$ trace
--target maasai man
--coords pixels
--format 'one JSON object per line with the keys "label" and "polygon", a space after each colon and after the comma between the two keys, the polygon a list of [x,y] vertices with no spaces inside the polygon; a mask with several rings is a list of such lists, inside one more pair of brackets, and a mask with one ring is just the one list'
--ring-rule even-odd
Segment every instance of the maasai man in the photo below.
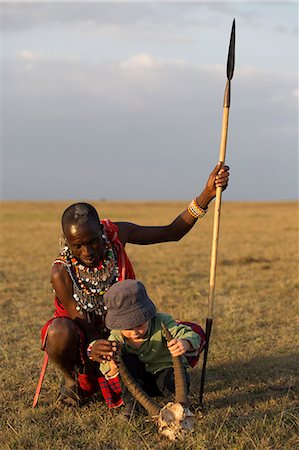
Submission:
{"label": "maasai man", "polygon": [[[101,388],[104,397],[109,407],[118,406],[121,402],[119,385],[114,378],[110,384],[103,376],[99,376],[98,365],[107,357],[108,361],[115,350],[112,343],[106,340],[108,333],[104,324],[105,308],[101,298],[111,285],[118,281],[135,278],[133,269],[124,249],[126,243],[139,244],[152,244],[180,240],[206,212],[209,204],[215,196],[217,186],[222,187],[223,191],[227,187],[229,175],[229,167],[218,164],[210,175],[203,192],[190,203],[187,208],[167,226],[141,226],[127,222],[112,223],[109,219],[100,220],[94,207],[85,203],[79,203],[72,205],[64,211],[62,218],[62,228],[65,241],[65,247],[54,262],[52,267],[51,280],[55,294],[55,307],[54,318],[48,321],[42,330],[43,349],[48,353],[49,358],[61,372],[64,379],[60,389],[59,401],[68,404],[78,404],[82,398],[87,397]],[[90,352],[86,353],[91,342],[93,342]],[[75,377],[75,368],[79,369],[79,374]]]}

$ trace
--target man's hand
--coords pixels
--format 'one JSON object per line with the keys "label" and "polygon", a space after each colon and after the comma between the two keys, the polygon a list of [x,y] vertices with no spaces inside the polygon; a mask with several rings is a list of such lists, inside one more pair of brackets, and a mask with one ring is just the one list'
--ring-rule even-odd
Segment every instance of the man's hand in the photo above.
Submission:
{"label": "man's hand", "polygon": [[108,360],[109,361],[111,360],[114,354],[117,350],[117,346],[116,342],[106,340],[102,339],[98,339],[92,346],[90,355],[92,359],[93,360],[102,363]]}
{"label": "man's hand", "polygon": [[175,338],[168,342],[167,345],[170,352],[173,357],[181,356],[182,355],[189,351],[193,351],[193,348],[189,341],[185,339],[177,339]]}
{"label": "man's hand", "polygon": [[221,169],[221,163],[219,162],[210,175],[206,185],[206,189],[210,192],[213,197],[215,197],[216,193],[216,187],[221,187],[224,191],[228,185],[229,175],[229,166],[223,166]]}

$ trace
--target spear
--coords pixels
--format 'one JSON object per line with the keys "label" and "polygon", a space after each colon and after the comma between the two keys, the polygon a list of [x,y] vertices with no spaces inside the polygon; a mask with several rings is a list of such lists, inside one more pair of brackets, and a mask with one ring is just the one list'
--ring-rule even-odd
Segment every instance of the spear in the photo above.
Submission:
{"label": "spear", "polygon": [[[208,312],[206,320],[206,343],[204,353],[200,387],[200,394],[199,399],[201,404],[203,399],[207,359],[213,319],[216,271],[220,222],[222,191],[222,187],[217,187],[216,191],[216,195],[214,215],[213,233],[210,272],[210,278],[208,302]],[[223,109],[222,126],[219,160],[223,167],[225,161],[228,125],[230,102],[231,81],[233,76],[235,59],[235,18],[232,25],[227,63],[227,78],[224,95]]]}

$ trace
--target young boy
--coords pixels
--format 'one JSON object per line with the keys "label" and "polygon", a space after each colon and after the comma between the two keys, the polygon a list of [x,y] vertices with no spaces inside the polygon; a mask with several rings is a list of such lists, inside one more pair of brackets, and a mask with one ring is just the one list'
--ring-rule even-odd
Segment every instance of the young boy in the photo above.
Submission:
{"label": "young boy", "polygon": [[[201,339],[190,327],[182,324],[177,324],[170,315],[157,312],[154,304],[148,296],[144,286],[140,281],[130,279],[113,284],[104,296],[104,300],[107,307],[106,326],[112,330],[108,339],[115,342],[121,349],[123,359],[133,377],[150,396],[157,396],[162,395],[167,397],[175,391],[172,363],[172,356],[183,356],[183,363],[185,370],[188,389],[190,384],[187,371],[188,363],[185,355],[191,356],[198,353]],[[112,356],[110,360],[100,365],[100,369],[107,379],[115,378],[118,373],[117,365]],[[131,410],[132,396],[123,385],[123,399],[127,407],[127,412]],[[174,338],[168,344],[161,327],[162,320]]]}

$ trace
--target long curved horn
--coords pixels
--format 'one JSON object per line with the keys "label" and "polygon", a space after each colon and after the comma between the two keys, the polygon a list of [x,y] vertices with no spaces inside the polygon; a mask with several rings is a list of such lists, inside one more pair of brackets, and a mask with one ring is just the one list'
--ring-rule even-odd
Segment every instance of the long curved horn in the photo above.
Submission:
{"label": "long curved horn", "polygon": [[[182,359],[180,356],[174,357],[172,356],[175,384],[175,402],[184,405],[188,403],[188,399],[187,386],[184,368],[183,369]],[[166,336],[167,342],[173,339],[171,334],[164,323],[161,321],[162,328]]]}
{"label": "long curved horn", "polygon": [[157,402],[156,402],[150,397],[144,391],[134,379],[130,373],[128,369],[121,356],[122,355],[118,355],[119,368],[119,372],[124,384],[128,389],[134,397],[148,412],[152,416],[158,416],[160,412],[160,407]]}

